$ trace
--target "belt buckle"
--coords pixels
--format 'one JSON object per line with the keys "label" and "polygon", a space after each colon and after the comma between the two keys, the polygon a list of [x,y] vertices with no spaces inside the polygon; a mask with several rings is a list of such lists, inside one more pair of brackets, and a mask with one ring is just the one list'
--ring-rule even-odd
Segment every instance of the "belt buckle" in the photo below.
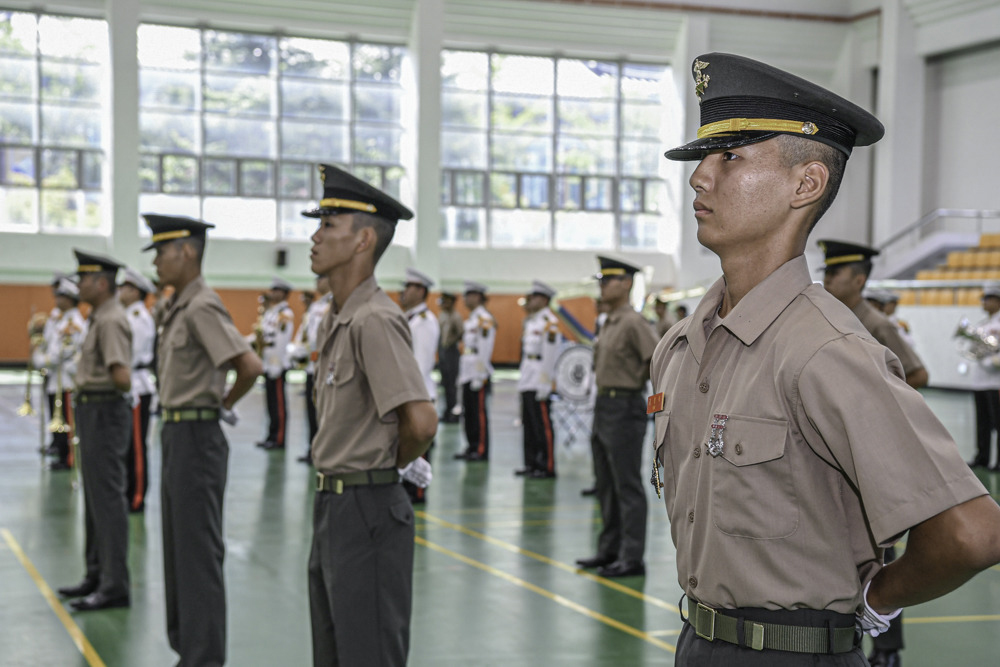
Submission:
{"label": "belt buckle", "polygon": [[[715,640],[715,619],[717,611],[701,603],[697,603],[694,626],[696,635],[711,642]],[[702,628],[703,618],[708,624],[707,634],[702,632]]]}
{"label": "belt buckle", "polygon": [[[328,491],[338,495],[343,494],[344,488],[344,484],[343,480],[338,478],[332,488],[328,490]],[[327,476],[320,472],[317,472],[316,486],[316,490],[321,492],[326,490],[324,487],[324,481]]]}

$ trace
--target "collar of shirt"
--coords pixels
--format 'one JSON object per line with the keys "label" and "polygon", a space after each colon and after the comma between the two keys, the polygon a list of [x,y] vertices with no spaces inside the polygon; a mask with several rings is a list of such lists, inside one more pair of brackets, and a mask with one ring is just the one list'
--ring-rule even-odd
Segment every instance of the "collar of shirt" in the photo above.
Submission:
{"label": "collar of shirt", "polygon": [[[812,283],[804,255],[799,255],[785,263],[752,289],[722,321],[722,325],[746,345],[751,345],[798,295]],[[710,287],[690,318],[685,319],[684,327],[675,340],[686,339],[696,360],[700,363],[707,342],[704,325],[715,315],[723,299],[726,284],[724,275]]]}
{"label": "collar of shirt", "polygon": [[191,301],[201,290],[205,288],[204,276],[199,276],[186,285],[180,294],[175,294],[167,305],[167,319],[174,312]]}
{"label": "collar of shirt", "polygon": [[626,302],[614,310],[608,313],[605,322],[615,322],[621,318],[627,311],[632,311],[633,309],[629,301],[627,299]]}
{"label": "collar of shirt", "polygon": [[423,312],[428,310],[428,306],[424,303],[421,303],[408,310],[404,312],[405,317],[409,320]]}
{"label": "collar of shirt", "polygon": [[117,308],[121,308],[120,302],[114,297],[108,299],[98,307],[92,310],[90,317],[92,321],[100,319],[104,317],[109,313]]}

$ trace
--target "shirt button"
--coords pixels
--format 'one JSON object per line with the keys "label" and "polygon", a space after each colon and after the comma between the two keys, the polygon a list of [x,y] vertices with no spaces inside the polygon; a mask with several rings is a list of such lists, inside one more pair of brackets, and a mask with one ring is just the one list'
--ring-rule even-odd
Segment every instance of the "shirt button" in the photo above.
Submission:
{"label": "shirt button", "polygon": [[698,583],[698,581],[696,577],[693,576],[688,578],[688,583],[691,588],[696,588]]}
{"label": "shirt button", "polygon": [[702,380],[702,381],[699,386],[699,391],[702,393],[707,393],[709,389],[709,382],[706,380]]}
{"label": "shirt button", "polygon": [[694,458],[699,458],[701,453],[701,447],[697,445],[694,449],[693,454]]}
{"label": "shirt button", "polygon": [[690,513],[689,511],[688,517],[689,523],[694,523],[694,513],[692,510]]}
{"label": "shirt button", "polygon": [[737,443],[734,448],[737,455],[741,455],[743,450],[742,451],[742,447],[740,443]]}

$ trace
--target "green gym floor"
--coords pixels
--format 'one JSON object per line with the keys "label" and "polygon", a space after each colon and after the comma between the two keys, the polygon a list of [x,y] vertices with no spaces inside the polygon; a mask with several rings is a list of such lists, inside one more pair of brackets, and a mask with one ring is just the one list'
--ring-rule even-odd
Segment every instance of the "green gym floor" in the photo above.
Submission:
{"label": "green gym floor", "polygon": [[[522,460],[516,387],[512,372],[500,372],[492,399],[490,464],[455,462],[451,455],[464,446],[460,425],[441,424],[433,457],[435,476],[425,508],[418,508],[410,662],[412,666],[573,666],[672,665],[680,623],[676,606],[680,596],[665,510],[651,489],[645,578],[606,580],[575,568],[574,559],[592,554],[600,522],[596,502],[579,494],[593,482],[584,415],[564,412],[554,420],[560,430],[557,480],[525,480],[512,474]],[[132,608],[78,614],[59,601],[53,589],[79,581],[83,573],[83,503],[71,473],[46,471],[39,454],[40,418],[16,416],[23,401],[24,373],[4,372],[0,374],[0,666],[167,666],[177,663],[165,634],[159,510],[159,442],[153,421],[150,440],[151,487],[145,514],[130,519]],[[295,460],[304,451],[306,438],[302,388],[294,374],[289,386],[289,450],[269,453],[253,446],[264,435],[264,391],[260,385],[240,404],[241,423],[227,430],[231,450],[225,510],[226,570],[229,607],[229,664],[241,667],[311,665],[306,565],[311,534],[312,470]],[[903,664],[907,666],[1000,665],[1000,567],[994,567],[946,598],[906,610]],[[972,395],[928,390],[927,400],[955,437],[964,458],[971,458],[974,427]],[[1000,475],[983,472],[981,477],[995,499],[1000,491]]]}

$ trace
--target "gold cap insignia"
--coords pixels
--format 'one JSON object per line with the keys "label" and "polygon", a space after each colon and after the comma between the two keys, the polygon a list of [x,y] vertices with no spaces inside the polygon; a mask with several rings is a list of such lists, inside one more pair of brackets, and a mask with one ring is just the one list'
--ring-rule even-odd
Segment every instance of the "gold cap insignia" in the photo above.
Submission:
{"label": "gold cap insignia", "polygon": [[710,76],[702,71],[710,64],[707,62],[701,61],[696,59],[693,65],[693,69],[695,77],[695,93],[700,103],[710,80]]}
{"label": "gold cap insignia", "polygon": [[326,178],[326,170],[325,165],[319,165],[319,169],[321,181],[325,184]]}

